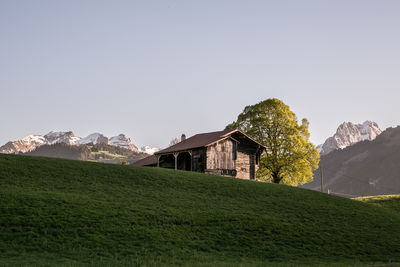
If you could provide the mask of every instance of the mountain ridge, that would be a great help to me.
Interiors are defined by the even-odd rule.
[[[314,180],[302,186],[304,188],[316,190],[320,190],[321,183],[320,172],[322,167],[325,192],[329,191],[334,194],[338,194],[345,197],[353,197],[373,195],[400,194],[400,179],[397,177],[400,172],[400,166],[398,163],[400,160],[400,126],[394,128],[389,128],[385,130],[372,141],[364,140],[343,149],[339,149],[322,156],[319,165],[320,168],[314,172]]]
[[[15,141],[10,141],[0,147],[0,153],[9,154],[28,153],[44,145],[51,145],[61,143],[74,146],[76,145],[89,144],[91,143],[95,145],[102,143],[127,149],[139,153],[145,153],[149,154],[158,151],[159,149],[154,147],[146,146],[140,149],[132,143],[131,139],[124,134],[120,134],[109,138],[98,132],[90,134],[83,138],[77,136],[71,131],[58,131],[60,132],[52,131],[44,135],[31,134]]]
[[[351,122],[344,122],[339,125],[335,134],[327,139],[323,144],[317,146],[321,156],[326,155],[330,153],[335,150],[342,149],[355,144],[361,141],[367,140],[371,141],[375,139],[379,135],[383,132],[379,127],[377,123],[368,120],[361,124],[355,124]]]

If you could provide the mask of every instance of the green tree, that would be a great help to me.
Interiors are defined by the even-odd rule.
[[[266,151],[261,157],[260,164],[260,168],[256,175],[258,179],[271,181],[275,183],[281,183],[295,186],[312,181],[313,171],[318,168],[319,158],[319,154],[315,146],[309,140],[310,135],[308,129],[309,124],[307,119],[303,119],[299,125],[296,115],[291,111],[289,107],[280,100],[275,98],[271,98],[251,106],[246,106],[235,122],[228,125],[225,129],[239,129],[267,147]]]

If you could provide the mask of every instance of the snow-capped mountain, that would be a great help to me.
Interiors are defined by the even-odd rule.
[[[17,141],[11,142],[11,141],[5,144],[4,146],[0,147],[0,153],[5,153],[9,154],[23,152],[21,153],[25,153],[33,150],[37,147],[45,144],[46,143],[46,139],[42,136],[38,135],[29,135]]]
[[[338,128],[336,132],[333,136],[328,138],[323,144],[317,147],[321,155],[325,155],[337,149],[343,149],[356,143],[361,141],[368,140],[372,141],[382,132],[377,123],[369,121],[366,121],[362,124],[354,124],[350,122],[345,122],[341,124]]]
[[[109,144],[115,146],[121,147],[137,152],[139,152],[138,148],[131,142],[130,138],[127,138],[124,134],[120,134],[120,135],[112,137],[109,140]]]
[[[74,135],[75,134],[71,131],[65,132],[56,132],[52,131],[47,134],[44,137],[46,141],[46,144],[50,145],[58,143],[63,143],[71,145],[75,145],[81,138]]]
[[[73,131],[61,132],[56,132],[52,131],[47,134],[43,136],[39,135],[29,135],[19,140],[6,143],[5,145],[0,147],[0,153],[6,153],[10,154],[15,153],[25,153],[34,150],[38,147],[45,145],[51,145],[59,143],[64,143],[70,145],[80,145],[87,144],[91,143],[96,144],[102,143],[114,146],[125,148],[135,152],[139,152],[148,153],[140,150],[131,142],[131,139],[127,137],[123,134],[109,138],[99,133],[95,133],[91,134],[84,138],[79,137],[74,135]],[[147,151],[151,152],[154,148],[148,147]]]
[[[109,139],[102,134],[98,133],[94,133],[87,136],[88,137],[83,138],[78,141],[77,140],[77,144],[87,144],[91,143],[96,144],[103,143],[107,144],[109,143]]]
[[[144,146],[140,148],[140,152],[152,155],[156,152],[157,152],[161,149],[155,147],[145,146]]]
[[[11,141],[6,144],[0,148],[0,153],[6,153],[10,154],[15,153],[24,153],[29,152],[43,145],[50,145],[58,143],[63,143],[71,145],[76,145],[81,138],[74,135],[74,133],[70,131],[66,132],[56,132],[52,131],[47,134],[43,136],[39,135],[29,135],[19,140],[15,141]]]

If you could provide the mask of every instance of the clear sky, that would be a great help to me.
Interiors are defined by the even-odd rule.
[[[310,122],[311,140],[317,145],[334,133],[338,125],[344,121],[359,122],[374,120],[383,128],[400,125],[400,0],[336,0],[294,1],[176,0],[144,1],[56,0],[0,0],[0,145],[30,134],[45,134],[51,130],[60,131],[72,130],[76,135],[83,137],[96,131],[109,136],[125,133],[137,145],[166,146],[171,139],[184,133],[188,136],[198,133],[223,129],[226,125],[234,120],[244,107],[272,97],[281,99],[301,118],[306,117]]]

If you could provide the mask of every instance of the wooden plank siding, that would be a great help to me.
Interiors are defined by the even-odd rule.
[[[250,146],[246,144],[237,144],[236,160],[234,157],[233,148],[235,140],[230,139],[226,139],[221,141],[207,147],[207,156],[206,173],[219,175],[232,176],[237,178],[246,179],[255,179],[255,174],[259,168],[258,164],[256,164],[256,156],[255,149]],[[251,172],[253,169],[253,173]]]
[[[256,163],[256,155],[257,154],[240,151],[238,151],[237,156],[236,165],[236,169],[237,173],[236,176],[237,178],[246,179],[253,179],[255,178],[255,174],[258,170],[260,165]],[[251,163],[253,164],[254,168],[254,172],[252,175],[251,170]]]
[[[233,159],[233,141],[230,139],[226,139],[222,141],[221,141],[207,147],[207,164],[206,166],[207,170],[212,169],[219,169],[234,170],[235,168],[235,162]]]
[[[250,165],[249,154],[242,152],[238,151],[237,153],[236,168],[236,173],[237,171],[236,177],[239,178],[243,179],[247,179],[251,178],[249,176]]]

